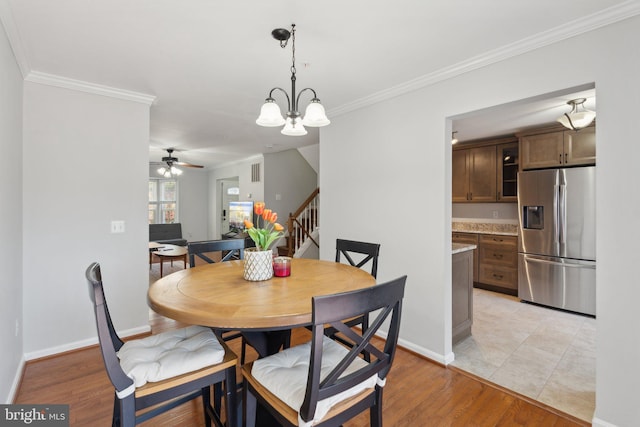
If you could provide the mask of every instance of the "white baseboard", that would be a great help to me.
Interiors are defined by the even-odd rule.
[[[592,426],[595,427],[617,427],[617,425],[607,422],[598,418],[594,417],[592,420]]]
[[[23,375],[25,364],[25,360],[24,355],[20,361],[10,390],[8,395],[5,404],[12,404],[15,400],[16,395]]]
[[[65,344],[58,346],[40,350],[33,352],[25,353],[24,358],[27,361],[50,356],[94,345],[98,344],[98,338],[96,336],[88,339]],[[119,336],[124,338],[130,336],[150,332],[151,327],[147,325],[122,331],[118,331]]]

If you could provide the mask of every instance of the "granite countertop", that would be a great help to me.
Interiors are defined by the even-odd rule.
[[[452,231],[457,232],[500,235],[517,236],[518,234],[518,225],[515,221],[503,222],[492,222],[479,220],[478,222],[465,220],[466,221],[456,221],[455,218],[452,222]]]
[[[452,243],[452,255],[455,254],[459,253],[476,249],[477,246],[473,244],[459,243]]]

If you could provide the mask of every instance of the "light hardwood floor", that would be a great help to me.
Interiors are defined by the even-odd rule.
[[[448,368],[432,362],[403,349],[399,349],[384,390],[383,407],[383,417],[385,426],[587,426],[585,422],[523,396],[514,393],[454,368]],[[113,398],[113,390],[106,375],[97,346],[27,363],[15,403],[30,403],[69,404],[71,426],[110,426]],[[198,426],[204,424],[198,401],[187,403],[143,424],[150,426]],[[150,326],[154,333],[173,328],[184,326],[150,312]],[[353,427],[369,425],[369,414],[364,412],[344,426]],[[308,331],[300,329],[294,331],[292,341],[294,345],[307,339]],[[240,345],[238,340],[230,342],[232,350],[239,354]],[[247,358],[251,359],[256,356],[250,352]]]

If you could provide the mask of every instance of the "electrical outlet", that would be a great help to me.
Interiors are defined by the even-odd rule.
[[[492,211],[492,217],[495,219],[499,218],[499,215],[497,210],[493,210],[495,211]]]

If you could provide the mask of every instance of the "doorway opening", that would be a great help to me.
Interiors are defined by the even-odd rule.
[[[596,319],[544,307],[521,303],[517,295],[512,295],[473,287],[473,321],[471,335],[453,345],[454,360],[453,366],[589,422],[593,416],[595,404]],[[589,110],[595,111],[595,85],[591,83],[585,85],[450,117],[451,133],[462,146],[471,141],[501,137],[527,131],[532,128],[551,124],[569,109],[566,104],[569,99],[590,98]],[[465,200],[452,203],[451,216],[452,231],[482,234],[489,225],[518,222],[517,200],[506,203],[485,201],[481,203]],[[464,224],[464,229],[453,228],[453,223]],[[455,180],[456,169],[453,165],[451,177]],[[450,138],[445,143],[453,151]],[[477,229],[471,227],[475,223],[481,224]],[[477,251],[480,260],[482,255]]]

